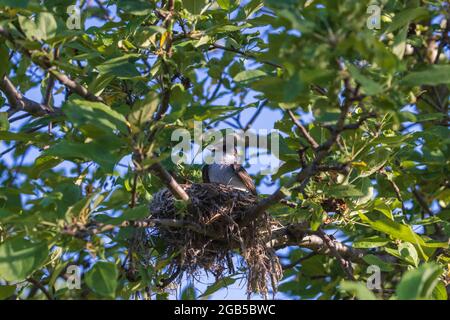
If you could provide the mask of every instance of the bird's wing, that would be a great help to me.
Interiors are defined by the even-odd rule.
[[[204,167],[203,165],[202,172],[202,179],[204,183],[210,183],[209,176],[209,165],[205,165]]]
[[[234,164],[232,168],[241,181],[244,185],[252,194],[257,195],[256,188],[252,178],[250,176],[247,172],[244,167],[243,167],[239,164]]]

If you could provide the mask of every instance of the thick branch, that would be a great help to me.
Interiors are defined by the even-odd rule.
[[[189,201],[189,196],[166,169],[158,162],[150,166],[150,169],[167,187],[173,195],[177,198],[185,201]],[[163,86],[161,104],[153,120],[155,122],[159,121],[169,109],[171,90],[171,84],[169,67],[163,59],[163,67],[164,71],[163,78]],[[169,58],[172,56],[173,26],[173,19],[175,7],[175,0],[168,0],[168,7],[169,13],[166,18],[165,25],[168,31],[166,42],[166,53]],[[157,129],[153,129],[149,134],[148,141],[152,141],[156,135]],[[165,79],[169,79],[167,84]]]
[[[332,255],[336,258],[339,263],[349,279],[354,281],[355,279],[353,275],[353,270],[351,264],[351,262],[344,258],[343,257],[340,253],[337,247],[341,247],[341,243],[336,241],[333,241],[326,233],[319,229],[319,232],[318,230],[319,235],[322,239]]]
[[[86,88],[75,81],[71,79],[66,75],[57,71],[56,69],[50,67],[49,71],[57,80],[65,86],[71,91],[86,99],[87,100],[95,102],[104,102],[103,99],[88,91]],[[44,65],[38,61],[37,63],[42,67],[45,68],[45,65]]]
[[[168,188],[175,197],[182,200],[187,201],[189,200],[189,196],[177,182],[163,166],[159,163],[154,163],[150,168],[150,169]]]
[[[51,114],[53,115],[57,115],[61,113],[59,110],[54,111],[45,104],[38,103],[23,96],[16,88],[12,83],[10,79],[6,75],[1,78],[0,83],[0,89],[5,95],[12,109],[16,111],[24,111],[34,116],[43,116]]]
[[[273,231],[272,232],[272,239],[269,244],[271,246],[276,249],[280,249],[289,246],[297,246],[308,249],[318,253],[329,255],[333,255],[332,251],[321,236],[316,232],[312,232],[308,230],[304,223],[299,223],[286,226]],[[365,253],[364,251],[352,248],[337,241],[333,241],[333,248],[342,258],[357,262],[361,261]]]

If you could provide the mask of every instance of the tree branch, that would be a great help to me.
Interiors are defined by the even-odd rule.
[[[173,195],[177,198],[185,201],[189,201],[189,196],[166,169],[158,162],[157,162],[150,166],[150,169],[167,187]],[[155,123],[160,120],[169,109],[171,90],[171,78],[169,72],[169,67],[163,59],[163,67],[164,71],[163,78],[163,84],[161,104],[156,113],[153,120]],[[168,31],[165,50],[169,59],[172,55],[173,27],[173,19],[175,7],[175,0],[168,0],[168,7],[169,13],[165,18],[165,26]],[[153,129],[149,134],[147,141],[152,141],[158,129]],[[165,83],[165,77],[167,80],[170,83]]]
[[[131,221],[127,220],[118,225],[109,224],[105,224],[94,222],[89,225],[78,223],[65,226],[61,233],[79,238],[100,234],[104,232],[110,231],[116,228],[122,228],[131,226],[137,228],[144,228],[153,227],[157,225],[174,228],[185,228],[192,231],[212,238],[217,237],[217,234],[210,233],[203,227],[195,223],[187,221],[172,219],[166,219],[151,218],[147,219]]]
[[[45,288],[45,286],[38,281],[31,277],[30,277],[26,279],[29,282],[33,285],[40,290],[41,290],[48,300],[54,300],[52,296],[49,291]]]
[[[269,245],[275,249],[279,249],[290,246],[297,246],[311,250],[317,253],[332,255],[331,248],[326,243],[319,233],[308,230],[307,223],[303,222],[301,223],[291,224],[272,231],[272,236]],[[365,251],[352,248],[337,241],[333,241],[333,248],[342,258],[351,260],[357,262],[361,262],[362,258],[365,254]]]
[[[285,186],[281,186],[269,197],[261,201],[245,216],[243,225],[245,225],[256,219],[260,215],[271,206],[277,203],[285,197],[283,189],[292,187],[296,183],[300,182],[301,184],[297,191],[302,192],[309,182],[310,178],[314,176],[318,171],[318,166],[328,154],[334,144],[335,144],[343,130],[344,125],[347,114],[353,101],[352,97],[347,97],[341,109],[341,112],[335,128],[331,133],[331,135],[328,140],[316,148],[316,152],[314,160],[295,177],[288,182]],[[348,82],[346,82],[346,91],[350,90],[349,87]],[[357,95],[357,90],[354,89],[353,96]]]
[[[313,149],[317,149],[319,146],[319,145],[315,140],[309,133],[308,131],[299,120],[295,117],[294,113],[290,110],[287,110],[287,112],[289,116],[294,123],[298,128],[303,137],[307,140],[312,147]]]
[[[32,52],[18,44],[12,36],[7,30],[0,26],[0,36],[10,41],[17,48],[19,52],[26,56],[43,69],[49,71],[55,78],[69,89],[87,100],[97,102],[104,102],[102,98],[97,96],[90,92],[84,87],[75,81],[71,79],[66,75],[58,71],[53,67],[48,59],[45,55],[38,58],[33,58]],[[41,50],[38,50],[39,53],[45,53]]]
[[[350,261],[347,260],[342,257],[338,249],[338,245],[340,245],[340,243],[332,240],[323,230],[319,229],[318,232],[319,235],[323,240],[325,244],[328,248],[331,254],[336,258],[349,279],[353,281],[355,280],[354,276],[353,275],[353,269],[352,269]]]
[[[261,102],[252,116],[243,129],[245,131],[249,130],[258,117],[262,111],[265,105],[266,105],[268,101],[267,99]]]
[[[177,198],[185,201],[189,201],[189,197],[187,193],[185,191],[170,174],[159,162],[153,164],[150,168],[150,169],[167,187],[173,195]]]
[[[212,43],[214,44],[211,44],[212,49],[219,49],[239,54],[245,57],[250,59],[255,60],[258,62],[269,65],[279,68],[283,68],[282,66],[273,62],[264,60],[260,61],[258,57],[250,53],[247,53],[238,49],[233,48],[224,46],[216,43]]]
[[[61,115],[61,110],[53,110],[45,104],[38,103],[23,96],[16,88],[5,74],[0,81],[0,89],[5,95],[11,107],[14,111],[24,111],[34,116],[57,115]]]

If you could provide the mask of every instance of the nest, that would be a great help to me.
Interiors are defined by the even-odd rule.
[[[245,223],[245,215],[257,201],[257,197],[247,192],[238,190],[228,186],[217,184],[204,183],[181,185],[190,197],[190,202],[186,207],[182,202],[176,201],[168,189],[161,189],[154,197],[150,205],[151,218],[182,221],[183,227],[163,223],[157,224],[154,231],[165,243],[165,250],[164,254],[168,257],[173,257],[167,269],[173,274],[168,278],[174,281],[177,277],[181,279],[184,271],[193,276],[202,269],[213,274],[218,280],[226,275],[235,273],[235,267],[231,258],[233,252],[238,252],[243,257],[242,268],[246,274],[248,294],[259,293],[266,297],[271,286],[274,293],[282,274],[280,262],[273,249],[267,245],[271,236],[271,228],[274,222],[267,214],[260,215],[256,220]]]

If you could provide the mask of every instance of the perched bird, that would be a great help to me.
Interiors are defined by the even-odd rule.
[[[252,179],[245,169],[245,168],[238,164],[238,156],[236,147],[231,148],[227,148],[226,144],[226,140],[224,140],[223,145],[213,148],[213,152],[222,151],[218,159],[216,159],[215,163],[208,165],[208,164],[203,167],[202,172],[203,182],[208,183],[218,183],[232,186],[237,189],[249,192],[255,195],[257,194],[255,185]]]

